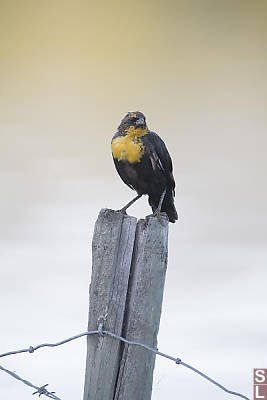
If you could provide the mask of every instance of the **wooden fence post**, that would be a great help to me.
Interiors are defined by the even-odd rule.
[[[126,216],[121,213],[110,210],[102,209],[96,222],[92,245],[92,272],[90,288],[89,319],[88,326],[88,330],[96,330],[102,318],[105,328],[119,335],[122,335],[122,329],[131,262],[137,221],[132,217]],[[120,350],[121,343],[109,337],[93,336],[87,336],[87,353],[86,370],[84,392],[84,400],[109,400],[113,399],[119,366]]]
[[[111,210],[103,209],[100,214],[96,223],[93,241],[93,266],[90,290],[89,322],[88,330],[96,330],[102,318],[104,329],[131,340],[136,340],[156,348],[167,260],[168,221],[167,217],[149,217],[136,223],[136,219]],[[84,396],[84,400],[151,400],[151,395],[155,354],[139,347],[123,343],[106,335],[102,336],[88,336],[87,343],[87,357]]]

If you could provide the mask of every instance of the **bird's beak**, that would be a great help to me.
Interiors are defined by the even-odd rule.
[[[146,125],[145,119],[142,117],[140,117],[135,123],[136,127],[143,127],[141,126],[145,127]]]

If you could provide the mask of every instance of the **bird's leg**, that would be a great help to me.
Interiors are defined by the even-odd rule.
[[[165,188],[161,195],[158,205],[157,209],[155,211],[153,214],[153,216],[156,216],[160,214],[162,205],[166,192],[166,188]]]
[[[138,195],[123,207],[122,209],[116,211],[119,211],[125,214],[126,214],[126,210],[136,201],[143,196],[141,195],[143,194],[140,194]]]

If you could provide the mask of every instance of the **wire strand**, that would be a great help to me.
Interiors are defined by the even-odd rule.
[[[27,380],[20,377],[20,376],[13,372],[7,369],[0,365],[0,369],[10,375],[14,378],[24,383],[24,384],[33,388],[37,390],[32,394],[39,394],[39,396],[44,395],[47,397],[48,397],[55,400],[62,400],[54,394],[56,392],[51,392],[47,391],[46,387],[49,385],[47,384],[40,387],[37,386],[32,384],[32,383]]]

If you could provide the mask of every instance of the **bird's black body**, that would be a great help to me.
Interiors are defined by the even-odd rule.
[[[137,143],[141,150],[142,154],[139,161],[133,162],[128,161],[125,155],[122,160],[114,156],[113,151],[113,157],[116,168],[121,178],[128,186],[136,191],[139,195],[148,194],[149,198],[149,203],[152,208],[153,212],[157,210],[162,193],[166,190],[162,205],[159,211],[167,213],[170,222],[175,222],[178,218],[174,203],[175,187],[175,183],[172,172],[172,162],[168,151],[162,139],[155,133],[147,129],[145,122],[143,128],[146,129],[145,134],[134,137],[135,129],[141,130],[132,123],[133,128],[130,134],[130,138]],[[127,126],[124,130],[122,119],[122,123],[118,129],[112,140],[112,144],[116,138],[127,137]],[[135,114],[140,120],[140,116],[145,121],[143,114],[139,112],[129,114]]]

